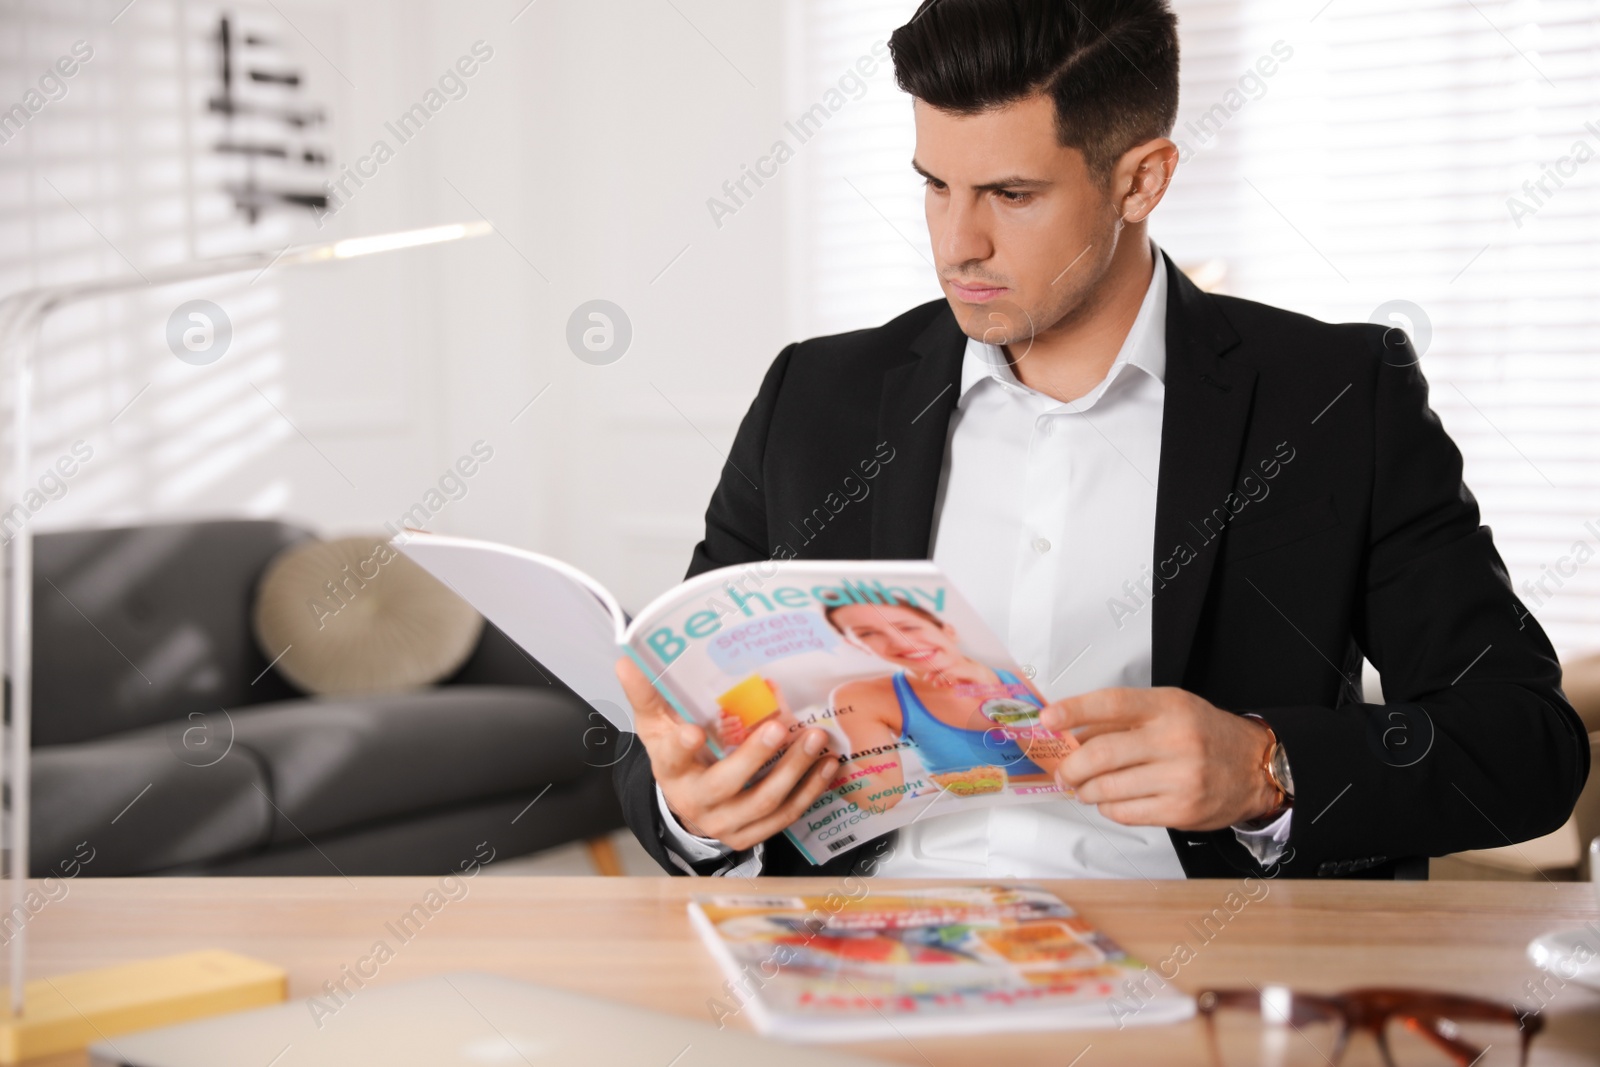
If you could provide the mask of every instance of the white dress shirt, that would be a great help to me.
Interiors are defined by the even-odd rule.
[[[1151,568],[1164,394],[1167,275],[1158,249],[1156,266],[1134,323],[1103,381],[1080,399],[1064,403],[1021,384],[1001,348],[968,338],[936,503],[931,556],[1009,650],[1048,701],[1105,687],[1149,687],[1151,679]],[[882,877],[1040,877],[1183,878],[1184,873],[1165,828],[1120,825],[1079,802],[1058,798],[1029,804],[928,814],[904,829],[875,872]],[[727,874],[759,873],[762,846],[737,856],[716,842],[686,834],[667,811],[658,787],[668,851],[693,861],[728,856]],[[1261,863],[1276,862],[1287,839],[1292,811],[1262,831],[1234,831]]]

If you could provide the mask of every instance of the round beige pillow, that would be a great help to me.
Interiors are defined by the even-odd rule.
[[[283,550],[269,563],[257,587],[252,621],[255,637],[264,655],[297,687],[314,694],[367,693],[415,689],[433,684],[455,672],[476,648],[484,619],[455,593],[393,547],[382,534],[323,541],[308,541]]]

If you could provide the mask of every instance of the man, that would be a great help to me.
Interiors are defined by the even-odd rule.
[[[689,574],[791,551],[802,558],[923,558],[940,563],[1051,701],[1042,721],[1084,741],[1054,772],[1080,799],[938,814],[813,868],[780,833],[824,791],[835,765],[818,730],[804,732],[759,784],[746,784],[782,743],[760,730],[714,766],[702,759],[703,733],[674,716],[631,662],[617,668],[635,709],[639,742],[616,774],[629,825],[670,872],[1034,877],[1391,876],[1416,872],[1424,857],[1524,840],[1552,831],[1568,817],[1588,772],[1587,736],[1559,688],[1560,670],[1547,639],[1517,601],[1462,475],[1461,456],[1427,405],[1427,385],[1404,334],[1369,325],[1330,325],[1247,301],[1203,294],[1154,247],[1145,231],[1177,167],[1178,52],[1175,19],[1164,0],[929,0],[890,40],[898,83],[911,95],[932,246],[945,299],[915,309],[876,329],[789,345],[772,366],[736,437]],[[871,456],[887,456],[867,498],[835,514],[819,507],[843,475]],[[1388,704],[1362,704],[1357,678],[1363,654],[1379,669]]]

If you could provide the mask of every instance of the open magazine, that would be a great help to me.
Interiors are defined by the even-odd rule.
[[[711,1002],[719,1023],[747,1011],[758,1031],[798,1041],[841,1041],[1003,1031],[1112,1027],[1179,1021],[1194,1014],[1194,1001],[1157,979],[1153,993],[1136,981],[1146,968],[1049,892],[1029,886],[972,886],[851,894],[836,892],[807,896],[700,896],[688,906],[692,923],[728,978],[726,999]],[[1125,987],[1131,979],[1140,993],[1132,998]]]
[[[830,787],[785,833],[813,864],[914,821],[931,806],[1016,804],[1059,797],[1053,769],[1078,743],[1039,724],[1044,699],[973,609],[936,566],[928,561],[767,561],[706,572],[659,596],[629,621],[611,593],[590,577],[558,560],[503,545],[411,531],[394,545],[450,587],[621,730],[631,730],[630,712],[612,667],[620,649],[634,659],[681,717],[706,729],[712,754],[720,758],[756,729],[776,721],[793,738],[808,727],[821,728],[841,761]]]

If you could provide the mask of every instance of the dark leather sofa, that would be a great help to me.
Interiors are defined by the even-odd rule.
[[[254,642],[249,623],[256,581],[278,550],[314,535],[302,528],[274,521],[214,521],[39,534],[36,543],[30,871],[38,878],[92,852],[77,870],[87,877],[156,874],[303,875],[444,874],[492,854],[497,860],[572,841],[596,839],[624,823],[609,778],[618,738],[603,720],[488,624],[470,660],[443,685],[409,693],[350,697],[306,697],[275,672]]]

